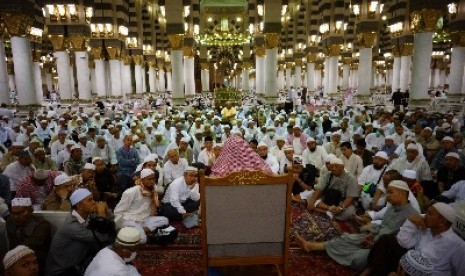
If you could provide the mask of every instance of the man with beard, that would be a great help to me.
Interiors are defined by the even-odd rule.
[[[316,141],[313,137],[309,137],[307,140],[307,148],[303,151],[302,155],[303,161],[304,166],[308,164],[310,164],[314,166],[319,170],[324,164],[324,159],[327,154],[325,148],[319,145],[317,145]]]
[[[425,185],[424,190],[425,194],[431,199],[441,193],[450,189],[452,185],[461,180],[465,180],[465,167],[462,165],[460,165],[460,156],[454,152],[449,152],[445,157],[444,166],[438,170],[437,175],[437,185]]]
[[[35,171],[30,173],[27,177],[23,178],[17,188],[17,192],[16,196],[19,197],[30,198],[33,205],[37,205],[41,206],[44,202],[47,196],[52,192],[54,185],[54,180],[61,172],[39,169]]]
[[[313,138],[318,140],[321,136],[321,132],[318,128],[317,122],[312,120],[313,121],[309,122],[309,127],[304,130],[304,134],[305,134],[309,137],[313,137]]]
[[[101,158],[106,166],[116,166],[117,163],[116,154],[113,148],[108,144],[103,136],[99,135],[97,136],[96,137],[96,142],[91,154],[92,158],[99,157]]]
[[[100,197],[95,200],[101,201],[105,201],[112,210],[116,204],[116,199],[118,195],[117,193],[117,189],[115,185],[115,179],[112,173],[105,165],[104,160],[100,157],[95,157],[92,159],[92,163],[95,167],[95,174],[94,178],[95,182],[95,186],[97,187]]]
[[[381,208],[385,205],[385,197],[378,189],[382,183],[382,179],[383,175],[386,170],[389,159],[386,153],[382,151],[376,153],[373,159],[373,164],[368,166],[364,168],[361,174],[358,178],[358,182],[359,192],[361,192],[361,200],[362,204],[365,209],[375,208],[377,210]]]
[[[275,157],[268,153],[268,146],[264,143],[262,142],[258,144],[257,151],[258,155],[263,159],[264,159],[271,169],[273,173],[277,174],[279,172],[279,168],[280,168],[279,164]]]
[[[284,158],[285,139],[281,136],[275,136],[276,138],[276,146],[270,148],[269,153],[271,154],[280,162],[281,159]]]
[[[402,173],[405,170],[413,170],[417,172],[417,181],[421,182],[424,181],[428,181],[432,180],[430,168],[425,158],[419,157],[419,152],[418,148],[422,146],[411,143],[407,146],[406,157],[400,157],[395,160],[389,165],[389,169],[394,169]]]
[[[154,188],[155,182],[155,173],[150,169],[143,169],[140,174],[141,183],[128,189],[124,192],[120,201],[116,206],[114,211],[116,224],[125,227],[133,227],[137,229],[141,236],[141,243],[146,244],[148,239],[147,235],[151,235],[156,228],[164,226],[168,224],[168,220],[166,217],[156,216],[159,205],[158,196]]]
[[[167,155],[169,160],[163,165],[164,185],[166,186],[170,184],[173,180],[178,178],[184,175],[186,169],[187,169],[188,165],[187,160],[179,157],[179,153],[177,149],[170,149],[172,150],[168,150]]]
[[[42,148],[38,148],[34,150],[34,154],[32,159],[34,167],[37,169],[47,170],[56,171],[58,170],[56,165],[55,163],[50,157],[46,156],[45,150]]]
[[[51,193],[47,197],[44,202],[42,206],[42,210],[61,211],[71,211],[71,203],[69,199],[69,195],[74,191],[75,183],[67,174],[63,173],[55,177],[54,182],[54,187]]]

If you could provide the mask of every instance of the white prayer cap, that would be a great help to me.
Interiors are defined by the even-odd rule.
[[[136,168],[135,173],[136,173],[140,172],[143,168],[143,163],[139,164]]]
[[[40,122],[41,124],[45,124],[49,122],[46,120],[41,120]]]
[[[276,141],[285,141],[285,138],[282,136],[276,136]]]
[[[134,122],[130,124],[130,127],[136,127],[137,126],[136,123],[134,123]]]
[[[223,148],[223,143],[215,143],[213,147],[214,148]]]
[[[431,206],[433,207],[447,220],[452,223],[454,223],[456,217],[456,213],[454,209],[449,205],[445,203],[441,202],[438,202]]]
[[[83,168],[83,169],[90,170],[95,170],[95,165],[91,163],[86,163]]]
[[[145,178],[151,175],[155,174],[153,170],[151,169],[143,169],[140,174],[141,179]]]
[[[116,127],[112,124],[110,124],[110,126],[109,124],[107,128],[110,129]]]
[[[78,135],[78,139],[87,138],[86,134],[83,133]]]
[[[454,142],[453,138],[449,136],[445,136],[442,140],[443,142],[446,141]]]
[[[116,243],[117,243],[124,246],[135,246],[139,244],[140,242],[140,233],[136,228],[132,227],[123,227],[118,233],[116,239]]]
[[[81,147],[77,146],[79,145],[73,144],[73,146],[70,151],[72,152],[73,150],[78,149],[82,150]]]
[[[341,133],[338,131],[337,131],[333,133],[332,132],[331,137],[336,135],[341,136]]]
[[[406,191],[410,191],[410,190],[407,183],[405,181],[399,180],[394,180],[390,182],[388,186],[391,187],[392,187]]]
[[[28,206],[32,206],[32,204],[31,199],[27,197],[28,198],[15,198],[11,200],[11,206]]]
[[[75,142],[71,140],[66,140],[64,144],[65,146],[66,147],[71,145],[75,145]]]
[[[432,132],[432,129],[430,127],[426,127],[422,130],[426,130]]]
[[[290,145],[285,145],[283,148],[283,150],[284,152],[292,150],[293,152],[294,150],[294,148]]]
[[[404,170],[402,174],[403,177],[410,179],[416,179],[416,171],[412,170]]]
[[[391,135],[387,135],[385,138],[385,140],[394,140],[393,136]]]
[[[230,129],[231,128],[230,125],[227,124],[222,126],[224,128],[226,128]]]
[[[296,125],[293,126],[293,129],[301,129],[301,127],[300,126],[296,124]]]
[[[410,250],[405,254],[403,255],[399,262],[400,265],[403,269],[408,275],[432,275],[434,267],[429,258],[422,255],[420,251],[416,250]]]
[[[55,177],[54,181],[54,185],[57,186],[64,184],[71,181],[72,179],[65,173],[63,173]]]
[[[182,142],[189,143],[190,139],[189,137],[184,137],[179,140]]]
[[[262,142],[260,142],[257,147],[257,148],[264,147],[268,148],[268,145],[266,143]]]
[[[364,126],[372,126],[372,123],[368,122],[364,124],[366,125]]]
[[[36,179],[41,180],[46,179],[49,175],[49,171],[47,170],[39,169],[35,171],[34,172],[33,177]]]
[[[188,166],[186,170],[184,171],[187,172],[196,172],[197,173],[198,172],[198,168],[192,166]]]
[[[333,158],[330,160],[330,164],[333,165],[344,165],[343,161],[340,159],[336,157],[337,158]]]
[[[452,157],[456,159],[460,160],[460,157],[458,153],[454,152],[450,152],[444,157]]]
[[[307,143],[312,142],[316,142],[316,140],[312,137],[308,137],[306,141]]]
[[[203,120],[199,117],[198,116],[195,120],[196,122],[199,121],[201,122]]]
[[[407,150],[414,150],[418,151],[418,146],[415,144],[411,143],[407,146]]]
[[[72,206],[74,206],[80,202],[84,199],[90,196],[92,196],[92,194],[88,189],[82,188],[80,188],[76,190],[71,194],[70,199]]]
[[[158,155],[156,154],[151,154],[147,155],[144,159],[144,162],[142,163],[151,162],[157,162],[158,160]]]
[[[5,270],[7,270],[22,258],[28,255],[35,254],[33,250],[26,246],[22,245],[18,245],[18,246],[11,250],[7,252],[3,259],[3,263]]]
[[[385,160],[389,160],[387,153],[383,151],[378,151],[375,155],[375,157],[379,157]]]
[[[14,147],[24,147],[24,144],[20,142],[13,142],[12,145]]]
[[[92,158],[92,164],[96,162],[94,161],[102,160],[103,162],[103,158],[97,156],[97,157]]]
[[[324,161],[325,163],[329,163],[333,158],[335,158],[337,157],[333,154],[329,154],[324,157]]]
[[[158,131],[155,131],[154,134],[154,136],[162,136],[163,135],[162,132]]]

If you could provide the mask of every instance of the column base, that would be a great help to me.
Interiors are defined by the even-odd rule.
[[[277,104],[277,101],[278,97],[274,96],[264,96],[264,99],[263,97],[265,104],[271,105],[273,105]]]
[[[372,103],[372,99],[371,95],[363,94],[362,95],[358,94],[356,96],[357,104],[371,105]]]
[[[408,105],[409,109],[412,108],[426,108],[430,106],[431,100],[429,99],[414,99],[410,98],[408,101]]]
[[[450,110],[454,112],[460,112],[464,111],[464,108],[465,94],[457,93],[459,94],[449,94],[448,92],[447,97],[447,104],[450,106]]]
[[[182,97],[183,98],[174,98],[173,96],[172,101],[173,105],[180,106],[182,106],[186,104],[186,98]]]

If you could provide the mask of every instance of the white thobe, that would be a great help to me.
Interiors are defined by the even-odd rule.
[[[182,158],[179,158],[178,164],[173,164],[170,159],[164,164],[163,168],[163,172],[165,180],[164,181],[164,185],[169,184],[175,179],[180,177],[184,175],[184,173],[188,166],[188,161]]]
[[[321,169],[324,165],[325,164],[324,159],[327,155],[326,149],[324,147],[320,146],[316,146],[316,150],[312,152],[308,148],[303,151],[302,156],[303,162],[303,166],[310,164],[314,165],[317,169]]]
[[[7,165],[3,173],[3,174],[9,178],[10,186],[10,190],[12,191],[16,191],[16,187],[20,184],[24,177],[28,176],[32,169],[31,167],[26,167],[20,164],[18,160],[14,162]]]
[[[112,250],[108,248],[104,248],[99,251],[87,268],[84,275],[87,276],[99,276],[103,275],[120,276],[138,276],[140,275],[135,267],[129,264],[126,264],[122,258]]]
[[[193,186],[188,186],[183,175],[182,177],[177,178],[172,182],[168,188],[162,201],[164,203],[168,203],[172,205],[180,214],[184,214],[187,212],[182,205],[187,199],[192,199],[190,200],[196,201],[200,200],[199,186],[196,184]]]

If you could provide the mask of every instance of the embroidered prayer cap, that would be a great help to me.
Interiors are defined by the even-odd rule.
[[[80,188],[76,190],[71,194],[70,199],[72,206],[74,206],[80,202],[84,199],[90,196],[92,196],[92,194],[88,189],[82,188]]]
[[[35,254],[33,250],[26,246],[22,245],[18,245],[18,246],[11,250],[6,253],[3,259],[3,263],[5,270],[7,270],[22,258],[28,255]]]
[[[185,171],[186,172],[196,172],[196,173],[198,172],[198,168],[197,168],[193,166],[188,166]]]
[[[163,135],[162,132],[158,131],[155,131],[154,134],[154,136],[162,136]]]
[[[76,145],[75,144],[75,142],[71,140],[66,140],[64,144],[65,146],[65,147],[73,145],[72,146]]]
[[[454,152],[450,152],[444,157],[452,157],[458,160],[460,160],[460,157],[458,153]]]
[[[141,179],[145,178],[151,175],[154,175],[155,174],[153,170],[151,169],[142,169],[141,173],[140,174]]]
[[[189,143],[190,139],[189,137],[184,137],[180,139],[180,142]]]
[[[385,140],[394,140],[392,135],[389,135],[385,137]]]
[[[410,179],[416,179],[416,171],[412,170],[404,170],[402,174],[403,177]]]
[[[276,136],[276,141],[285,141],[285,138],[282,136]]]
[[[142,163],[151,162],[157,162],[158,160],[158,155],[156,154],[151,154],[147,155],[144,159],[144,162]]]
[[[257,146],[257,148],[263,147],[268,148],[268,145],[266,143],[262,142],[260,142]]]
[[[11,200],[11,205],[12,207],[19,206],[32,206],[32,203],[30,198],[15,198]]]
[[[308,137],[306,141],[307,143],[312,142],[316,142],[316,140],[312,137]]]
[[[72,152],[74,150],[79,150],[77,149],[82,150],[81,147],[80,148],[77,144],[73,144],[73,147],[69,150]]]
[[[213,147],[214,148],[223,148],[223,143],[215,143]]]
[[[433,269],[433,265],[429,259],[429,258],[423,256],[420,251],[416,250],[410,250],[405,254],[403,255],[399,262],[401,266],[408,275],[417,276],[432,275]]]
[[[375,157],[379,157],[385,160],[389,160],[387,153],[383,151],[378,151],[375,155]]]
[[[132,227],[123,227],[118,233],[116,239],[116,243],[117,243],[124,246],[135,246],[139,244],[140,242],[140,233],[136,228]]]
[[[83,168],[83,169],[90,170],[95,170],[95,165],[91,163],[86,163]]]
[[[294,148],[290,145],[285,145],[283,148],[284,153],[285,152],[288,151],[292,151],[290,150],[294,151]]]
[[[274,126],[269,126],[268,125],[267,130],[273,130],[274,132],[275,128]]]
[[[410,191],[410,190],[407,183],[405,181],[399,180],[393,180],[395,181],[391,181],[388,186],[391,187],[392,187],[406,191]]]
[[[54,185],[57,186],[70,182],[72,179],[65,173],[63,173],[55,177],[54,181]]]
[[[104,161],[102,160],[104,159],[98,156],[97,156],[93,158],[92,158],[91,162],[92,160],[92,164],[93,164],[97,161],[100,160]]]
[[[224,143],[223,149],[212,168],[212,176],[217,177],[225,176],[231,173],[241,171],[262,171],[266,173],[273,174],[269,166],[248,144],[242,137],[237,136],[233,136]]]
[[[46,124],[49,122],[46,120],[42,120],[41,119],[40,124]]]
[[[416,144],[412,143],[410,143],[409,145],[408,143],[407,150],[413,150],[418,151],[418,146]]]
[[[293,158],[293,164],[302,165],[303,161],[302,157],[298,155],[294,155]]]
[[[438,202],[431,206],[433,207],[447,220],[452,223],[454,223],[456,218],[456,213],[454,209],[449,205],[445,203],[441,202]]]
[[[78,135],[78,139],[88,138],[87,137],[87,135],[83,133]]]
[[[293,129],[301,129],[301,127],[300,126],[296,124],[296,125],[293,126]]]
[[[46,179],[49,175],[49,173],[50,171],[42,169],[37,169],[39,170],[34,171],[33,176],[35,179],[42,180]]]
[[[445,141],[454,142],[453,138],[449,136],[446,136],[440,141],[444,142]]]
[[[326,163],[330,163],[332,159],[336,158],[337,157],[333,154],[329,154],[324,157],[324,162]]]
[[[333,165],[344,165],[343,161],[340,159],[336,157],[334,159],[333,157],[330,161],[330,164]]]

